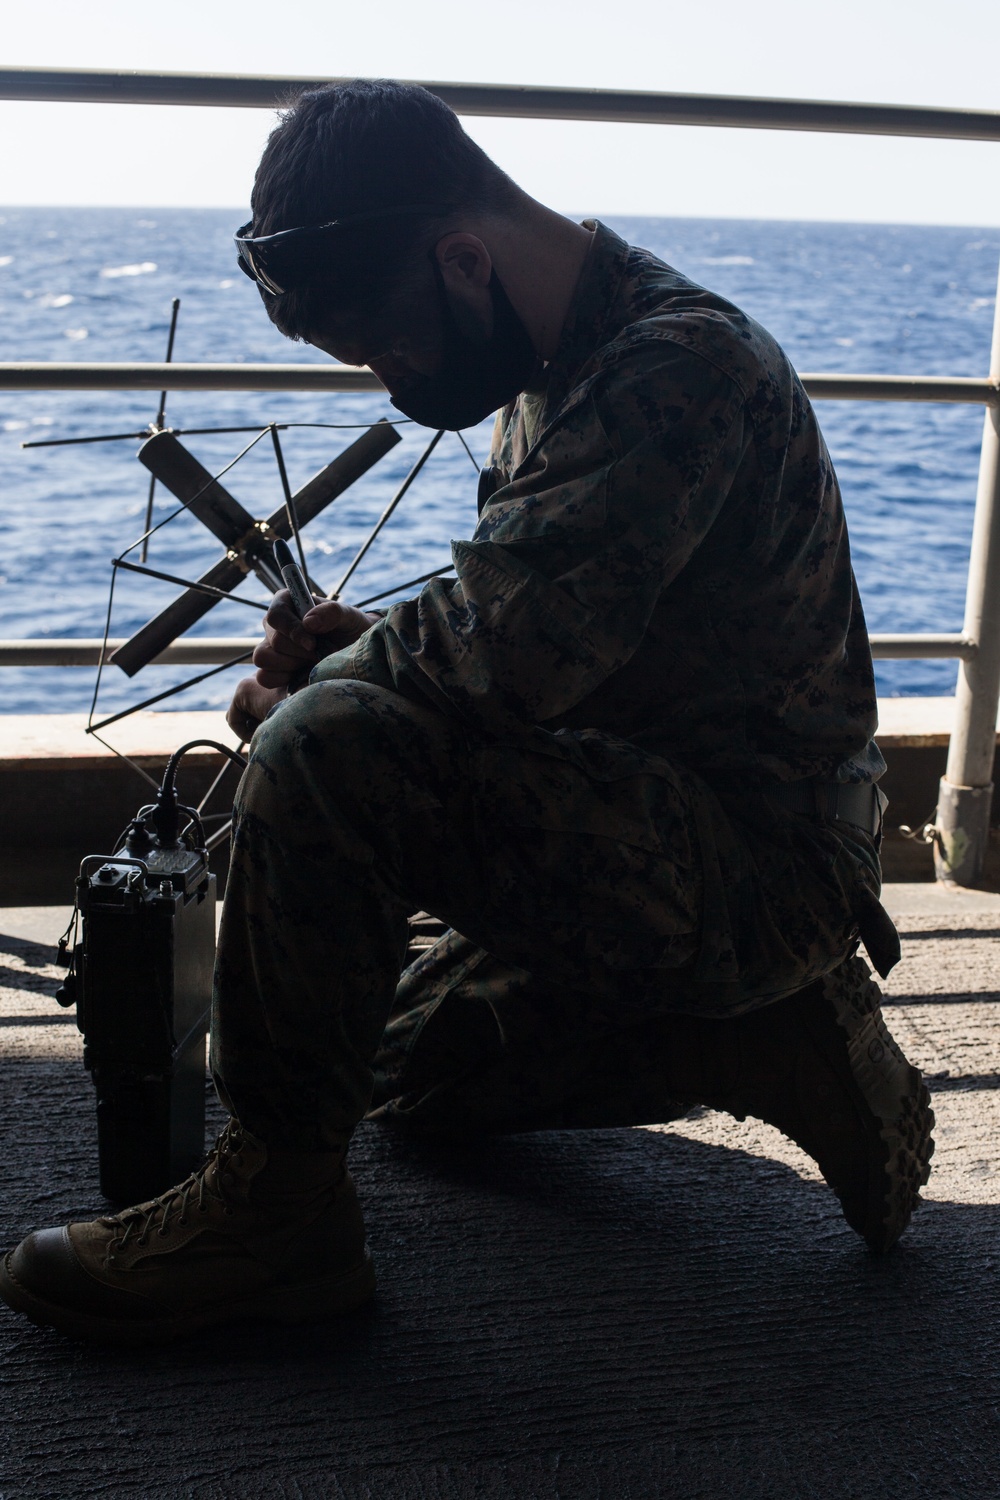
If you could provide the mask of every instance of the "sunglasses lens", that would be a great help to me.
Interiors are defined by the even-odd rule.
[[[239,230],[234,237],[238,255],[238,263],[241,270],[269,294],[278,295],[282,294],[284,288],[272,279],[262,263],[261,246],[254,246],[247,234],[252,229],[252,223],[248,223]]]

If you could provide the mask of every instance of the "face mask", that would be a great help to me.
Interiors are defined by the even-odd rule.
[[[506,404],[532,383],[541,363],[528,334],[494,272],[489,284],[493,310],[493,327],[491,335],[466,335],[460,330],[445,292],[439,269],[435,266],[443,323],[442,366],[437,376],[410,376],[403,390],[390,399],[393,407],[423,426],[455,431],[475,425]]]

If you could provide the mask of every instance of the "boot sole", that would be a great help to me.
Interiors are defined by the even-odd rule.
[[[908,1062],[884,1024],[878,988],[869,978],[852,994],[826,991],[826,1003],[818,1007],[799,995],[777,1004],[785,1010],[784,1018],[773,1015],[786,1032],[797,1028],[807,1045],[800,1047],[791,1097],[752,1098],[749,1092],[740,1102],[746,1112],[765,1119],[812,1156],[839,1199],[848,1224],[879,1254],[889,1251],[908,1226],[913,1211],[920,1206],[920,1189],[928,1180],[934,1145],[931,1135],[934,1122],[930,1096],[919,1071]]]
[[[878,1003],[861,1015],[846,1000],[839,1003],[836,1024],[847,1044],[846,1085],[870,1138],[869,1179],[863,1205],[859,1194],[829,1176],[828,1181],[840,1198],[847,1221],[877,1254],[890,1250],[908,1226],[912,1213],[921,1206],[920,1190],[929,1179],[934,1143],[931,1135],[935,1121],[928,1090],[918,1069],[910,1064],[890,1034]],[[818,1042],[823,1023],[806,1023]],[[869,980],[871,990],[878,997],[877,986]]]
[[[270,1288],[240,1302],[221,1308],[193,1310],[180,1315],[146,1320],[109,1318],[48,1302],[24,1286],[9,1270],[9,1253],[0,1264],[0,1296],[7,1305],[39,1327],[50,1328],[69,1337],[99,1343],[135,1346],[170,1343],[208,1327],[246,1321],[271,1322],[283,1324],[305,1323],[352,1312],[371,1300],[375,1291],[375,1274],[371,1256],[366,1246],[363,1260],[352,1270],[340,1276]]]

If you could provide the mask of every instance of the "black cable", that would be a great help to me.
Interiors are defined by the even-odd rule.
[[[168,761],[162,778],[161,785],[173,782],[180,759],[191,749],[201,747],[212,748],[218,751],[242,769],[246,769],[247,760],[230,747],[211,739],[198,739],[186,743],[172,753]]]
[[[229,764],[224,764],[213,780],[211,784],[198,803],[197,811],[205,822],[209,818],[215,818],[228,815],[220,814],[205,815],[204,810],[230,768]],[[245,742],[241,740],[240,744],[236,748],[238,754],[242,752]]]
[[[194,847],[204,849],[206,842],[205,829],[196,809],[181,804],[178,810],[189,815],[189,821],[181,832],[180,838],[185,841],[194,828],[197,842]]]
[[[177,770],[183,756],[190,750],[200,747],[213,748],[244,769],[247,761],[230,748],[214,740],[199,739],[186,743],[173,752],[167,762],[157,794],[154,808],[149,819],[156,831],[157,840],[161,848],[176,847],[179,834],[179,813],[185,812],[191,820],[187,827],[195,826],[200,840],[200,848],[205,846],[204,830],[197,809],[179,804],[175,783]]]

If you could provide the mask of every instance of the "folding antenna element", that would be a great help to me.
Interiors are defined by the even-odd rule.
[[[250,570],[273,592],[283,586],[273,564],[270,545],[276,536],[288,541],[292,534],[288,505],[284,503],[264,521],[256,521],[168,430],[152,435],[137,455],[148,470],[226,546],[227,554],[197,581],[201,584],[227,592],[236,587]],[[300,489],[291,501],[300,528],[350,487],[401,440],[394,426],[384,421],[375,424]],[[133,676],[220,601],[204,593],[189,588],[108,658],[128,675]]]

